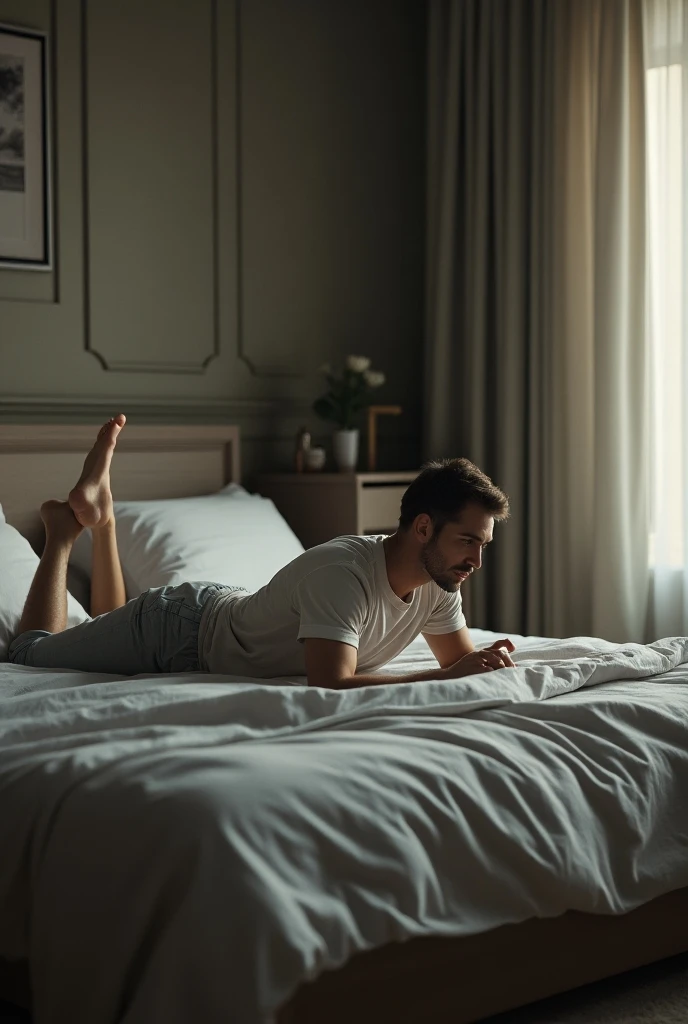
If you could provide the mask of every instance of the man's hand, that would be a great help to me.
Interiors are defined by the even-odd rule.
[[[509,655],[515,649],[514,645],[507,637],[496,641],[487,648],[473,651],[465,655],[452,665],[442,670],[442,678],[452,679],[459,678],[469,675],[487,672],[506,667],[515,667]]]

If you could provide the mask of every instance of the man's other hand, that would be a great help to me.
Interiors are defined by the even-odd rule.
[[[483,673],[507,667],[515,667],[513,662],[509,655],[515,650],[515,646],[507,637],[496,641],[488,647],[470,652],[442,672],[443,678],[455,679],[474,674]]]

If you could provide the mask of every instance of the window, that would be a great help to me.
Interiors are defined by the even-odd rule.
[[[686,426],[687,384],[685,246],[686,233],[685,170],[686,163],[684,122],[688,76],[684,61],[684,0],[645,0],[646,42],[648,269],[647,325],[649,336],[651,395],[651,512],[650,565],[675,570],[685,566],[685,542],[688,489]]]

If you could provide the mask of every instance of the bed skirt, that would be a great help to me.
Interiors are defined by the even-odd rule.
[[[570,911],[556,918],[533,919],[470,937],[452,938],[422,937],[357,954],[340,968],[323,973],[315,981],[302,985],[278,1014],[277,1024],[351,1024],[440,1024],[465,1024],[688,951],[688,887],[661,896],[623,915],[594,915]]]
[[[452,1024],[465,1024],[688,951],[688,887],[661,896],[624,915],[593,915],[570,911],[557,918],[529,920],[465,938],[418,938],[354,955],[345,965],[301,986],[277,1015],[277,1024],[351,1024],[439,1024],[451,1020]],[[30,981],[27,963],[0,961],[0,999],[30,1010]]]

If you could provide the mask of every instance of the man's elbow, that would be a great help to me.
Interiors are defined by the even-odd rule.
[[[334,677],[330,676],[307,676],[307,685],[310,687],[317,687],[337,690],[341,690],[353,688],[358,684],[355,681],[355,676]]]

